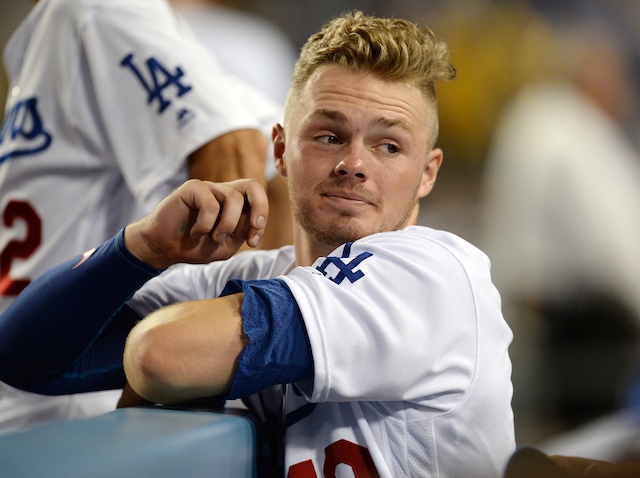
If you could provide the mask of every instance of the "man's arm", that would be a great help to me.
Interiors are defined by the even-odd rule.
[[[137,260],[124,247],[123,234],[121,232],[94,250],[54,267],[40,276],[29,285],[0,317],[0,380],[20,389],[42,394],[54,395],[120,388],[123,384],[122,352],[128,332],[141,317],[123,304],[139,287],[160,272]]]
[[[276,175],[267,183],[267,193],[269,201],[270,219],[267,225],[263,239],[259,247],[266,250],[278,248],[287,244],[293,244],[293,220],[288,191],[288,183],[285,177],[280,175]]]
[[[124,305],[133,292],[162,269],[179,262],[207,262],[229,258],[245,240],[252,245],[259,242],[268,213],[266,195],[261,185],[255,180],[240,180],[229,183],[217,184],[193,180],[187,182],[164,200],[151,215],[130,226],[81,260],[75,259],[50,270],[31,283],[0,318],[0,379],[19,388],[46,394],[71,393],[121,387],[124,382],[122,359],[125,338],[139,317]],[[126,248],[127,236],[132,247]]]
[[[230,390],[237,366],[239,355],[249,340],[242,330],[242,321],[240,312],[243,294],[234,294],[220,298],[175,304],[159,310],[150,315],[133,328],[127,340],[124,355],[124,367],[128,382],[139,395],[152,402],[168,404],[184,402],[195,398],[224,395]]]
[[[210,141],[192,153],[188,159],[189,178],[215,182],[231,181],[244,178],[253,178],[265,185],[265,170],[268,147],[267,137],[258,129],[245,129],[230,132],[222,135]]]
[[[140,403],[141,398],[160,403],[172,404],[210,397],[227,398],[245,397],[277,384],[307,381],[313,379],[313,362],[310,345],[301,312],[290,290],[280,278],[266,280],[230,280],[219,298],[184,302],[158,310],[139,323],[132,331],[127,341],[124,354],[125,371],[132,388],[134,400],[126,400],[120,406]]]

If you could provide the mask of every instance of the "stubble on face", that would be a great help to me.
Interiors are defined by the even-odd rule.
[[[332,215],[318,214],[310,200],[291,200],[294,217],[305,231],[317,242],[335,248],[345,243],[354,241],[375,233],[397,230],[401,229],[407,225],[416,204],[416,194],[407,196],[408,200],[404,208],[398,210],[398,214],[392,216],[382,215],[382,222],[372,223],[359,218],[359,214],[349,209],[334,210]],[[377,208],[383,208],[385,204],[383,198],[368,191],[362,184],[354,183],[348,179],[338,178],[315,186],[313,197],[317,197],[333,189],[350,189],[354,192],[366,198]],[[320,221],[319,216],[325,219]]]

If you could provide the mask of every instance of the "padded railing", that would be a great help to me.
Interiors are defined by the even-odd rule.
[[[87,419],[53,424],[0,436],[0,476],[15,478],[83,478],[118,477],[191,478],[210,477],[255,478],[257,474],[256,445],[256,426],[250,415],[150,407],[119,409],[103,415]]]

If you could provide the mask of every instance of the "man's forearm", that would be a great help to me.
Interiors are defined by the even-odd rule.
[[[60,394],[116,387],[123,382],[122,351],[128,331],[139,318],[134,316],[128,308],[123,309],[123,304],[144,283],[159,272],[136,259],[124,248],[122,232],[92,252],[63,263],[47,272],[32,282],[0,317],[0,379],[19,388],[44,394]]]
[[[128,337],[124,353],[124,364],[128,382],[136,393],[153,402],[167,404],[179,403],[199,398],[225,395],[231,388],[238,358],[248,341],[242,329],[241,309],[243,298],[242,293],[216,298],[182,302],[158,309],[136,325]]]

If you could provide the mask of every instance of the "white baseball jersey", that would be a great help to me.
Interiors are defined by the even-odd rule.
[[[252,251],[239,254],[227,261],[204,266],[178,265],[152,280],[136,293],[129,305],[143,316],[163,304],[218,296],[229,278],[255,279],[281,277],[290,289],[300,309],[310,341],[314,367],[313,382],[275,387],[248,398],[260,417],[277,417],[285,434],[285,473],[289,478],[304,477],[498,477],[515,447],[511,402],[512,391],[508,350],[512,335],[501,314],[499,294],[491,283],[488,259],[481,251],[454,235],[417,225],[400,231],[377,234],[346,245],[308,267],[294,267],[294,251],[291,245],[275,251]]]
[[[281,107],[220,70],[211,53],[199,45],[183,22],[177,18],[164,0],[40,0],[10,39],[3,54],[10,85],[0,143],[0,313],[31,280],[54,265],[101,243],[127,224],[145,214],[187,177],[186,159],[190,153],[217,136],[233,130],[259,127],[269,135],[271,126],[280,119]],[[0,427],[15,418],[18,391],[0,392]],[[36,397],[29,407],[36,416]],[[75,415],[60,410],[59,415],[65,418]],[[57,415],[51,409],[43,415]]]

